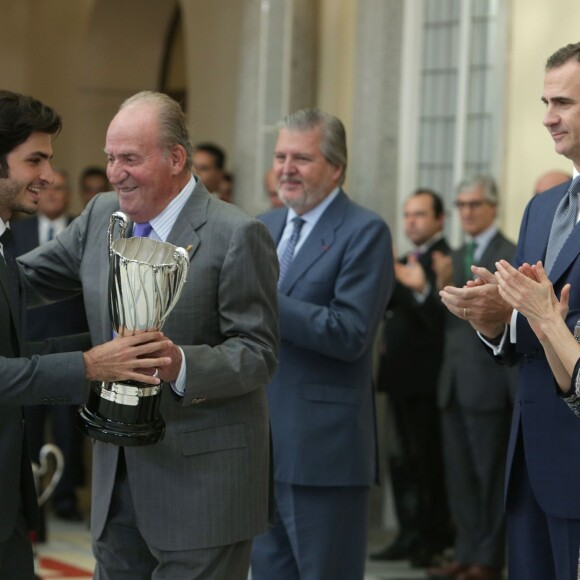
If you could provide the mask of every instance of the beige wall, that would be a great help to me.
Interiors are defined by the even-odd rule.
[[[506,120],[506,164],[504,170],[505,177],[503,190],[507,192],[502,219],[504,229],[513,239],[517,237],[523,210],[533,191],[534,182],[541,173],[553,169],[573,170],[571,162],[555,153],[553,143],[542,123],[544,107],[541,101],[545,63],[548,56],[563,45],[580,41],[577,24],[579,14],[577,0],[559,0],[557,11],[554,4],[543,0],[512,0],[509,54]]]
[[[0,0],[3,30],[0,36],[0,87],[33,95],[56,108],[63,116],[65,128],[54,144],[54,164],[69,170],[74,188],[82,168],[90,164],[105,165],[103,149],[107,126],[122,100],[140,90],[158,89],[166,34],[175,6],[181,4],[187,47],[187,87],[189,94],[190,126],[193,140],[212,139],[223,145],[228,152],[232,149],[239,51],[239,20],[244,0],[131,0],[20,0]],[[80,200],[74,196],[73,211],[80,211]]]

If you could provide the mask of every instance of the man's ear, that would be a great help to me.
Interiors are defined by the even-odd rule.
[[[186,164],[187,154],[185,149],[181,144],[177,144],[173,146],[171,151],[170,156],[171,161],[174,175],[181,173]]]

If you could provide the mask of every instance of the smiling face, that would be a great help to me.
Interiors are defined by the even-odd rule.
[[[302,215],[308,212],[321,202],[339,183],[342,172],[342,167],[333,165],[326,160],[321,150],[322,133],[320,128],[304,131],[291,130],[283,128],[279,132],[275,150],[273,168],[278,184],[278,194],[284,203],[295,210],[297,214]]]
[[[10,152],[7,156],[8,176],[0,179],[0,217],[7,222],[17,210],[29,214],[33,214],[37,211],[39,195],[42,189],[52,182],[53,174],[50,162],[52,157],[51,134],[35,132],[30,135],[28,139]]]
[[[178,194],[188,181],[189,175],[185,167],[185,149],[177,144],[172,149],[163,148],[160,143],[156,108],[148,103],[132,104],[119,111],[110,124],[107,132],[105,151],[107,155],[107,177],[117,193],[121,209],[136,223],[143,223],[159,215],[172,199]]]
[[[546,105],[546,111],[543,122],[555,142],[555,151],[573,161],[576,168],[580,168],[580,63],[575,60],[571,60],[558,67],[546,71],[542,100]]]

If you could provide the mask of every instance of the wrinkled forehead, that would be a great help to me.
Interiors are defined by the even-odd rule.
[[[115,115],[108,128],[106,136],[106,150],[110,147],[122,145],[126,147],[132,147],[139,151],[145,146],[157,143],[158,131],[157,117],[155,111],[151,106],[135,104],[122,109]]]

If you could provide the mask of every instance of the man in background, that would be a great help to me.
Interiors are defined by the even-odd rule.
[[[566,172],[554,170],[555,171],[550,171],[543,174],[537,179],[534,189],[534,195],[537,195],[554,187],[563,183],[569,182],[572,178],[571,174]]]
[[[96,166],[89,166],[82,171],[79,183],[80,191],[83,201],[85,207],[94,196],[100,193],[110,191],[111,187],[104,169]]]
[[[432,262],[433,251],[447,256],[451,251],[443,232],[445,216],[443,202],[438,193],[421,187],[406,200],[404,208],[404,227],[406,236],[413,245],[413,250],[395,262],[396,286],[386,311],[377,385],[379,390],[388,393],[388,412],[393,421],[392,435],[389,439],[388,463],[399,527],[398,536],[392,544],[370,556],[374,560],[393,560],[410,559],[413,566],[426,567],[447,547],[453,544],[453,534],[445,487],[439,411],[437,405],[437,388],[443,353],[445,311],[438,294]]]
[[[203,184],[210,193],[218,194],[219,198],[220,188],[224,177],[226,161],[226,156],[224,150],[216,144],[208,142],[203,142],[194,146],[192,159],[194,172],[200,177]],[[232,201],[225,198],[224,201]]]
[[[505,544],[503,498],[504,467],[510,420],[516,386],[514,369],[497,365],[481,346],[479,338],[468,322],[447,314],[443,368],[440,375],[438,400],[441,413],[448,500],[456,527],[455,560],[430,570],[434,578],[458,578],[462,580],[500,580],[505,558]],[[494,272],[496,260],[503,258],[511,261],[516,248],[496,227],[498,196],[495,180],[488,176],[476,176],[458,184],[456,203],[466,242],[449,256],[434,254],[434,264],[439,289],[450,284],[463,287],[472,277],[471,266],[476,262]]]
[[[281,199],[278,194],[278,184],[275,171],[273,168],[271,168],[265,172],[264,177],[264,190],[270,202],[270,208],[273,209],[284,207],[284,203]]]
[[[376,428],[372,366],[372,351],[376,330],[394,286],[392,246],[389,228],[379,216],[351,201],[343,190],[347,161],[346,134],[340,119],[318,110],[302,110],[288,116],[280,125],[273,163],[280,196],[286,206],[261,216],[277,246],[280,265],[278,291],[281,346],[279,370],[267,388],[273,441],[275,493],[277,505],[277,521],[267,532],[256,538],[252,558],[252,580],[362,580],[365,572],[369,488],[378,481]]]
[[[73,521],[80,521],[83,517],[80,511],[75,488],[84,483],[83,446],[85,439],[75,427],[76,413],[77,406],[50,405],[25,406],[25,412],[28,440],[33,461],[38,462],[40,449],[46,441],[45,434],[47,423],[51,425],[52,441],[63,451],[64,461],[64,469],[63,474],[51,498],[53,509],[58,518]],[[66,213],[70,199],[70,190],[67,172],[57,168],[53,172],[53,181],[40,192],[38,200],[38,213],[29,219],[19,220],[12,224],[16,255],[19,256],[52,239],[63,230],[73,219]],[[26,339],[30,341],[39,341],[47,338],[87,332],[88,328],[82,295],[65,301],[32,309],[28,312],[26,331]],[[42,542],[43,536],[42,531],[37,538]]]

